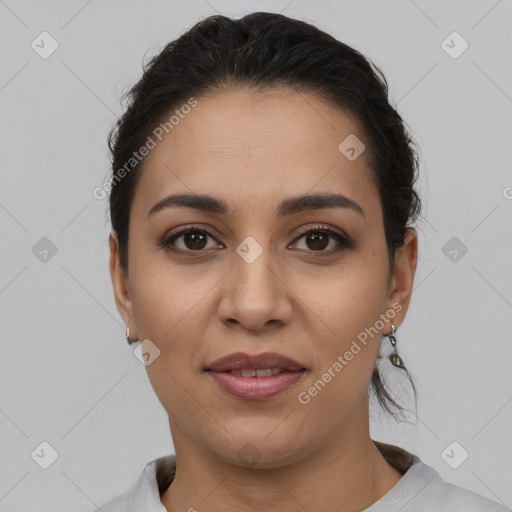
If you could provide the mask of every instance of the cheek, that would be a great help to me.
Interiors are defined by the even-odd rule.
[[[201,286],[193,286],[183,273],[170,268],[164,269],[151,264],[149,260],[135,264],[132,282],[133,310],[140,339],[148,339],[155,344],[160,352],[155,362],[147,367],[148,374],[153,386],[159,387],[158,396],[168,388],[175,393],[182,382],[195,373],[192,362],[202,335],[201,304],[208,289]]]
[[[298,402],[306,415],[303,421],[310,422],[309,418],[324,416],[327,409],[331,412],[322,428],[329,430],[329,425],[334,428],[351,416],[361,407],[362,401],[366,398],[369,384],[380,345],[381,337],[378,321],[383,310],[382,298],[385,282],[377,273],[348,273],[344,276],[332,281],[325,294],[310,294],[308,305],[321,321],[317,323],[322,332],[322,336],[315,336],[315,332],[310,333],[317,359],[315,367],[306,386],[298,390]],[[315,420],[312,419],[310,427],[314,427]]]
[[[190,316],[196,316],[202,300],[213,282],[213,278],[198,279],[194,277],[191,267],[172,265],[161,260],[159,253],[134,252],[133,263],[133,272],[130,270],[130,280],[132,284],[132,293],[135,318],[140,334],[161,343],[166,343],[176,337],[176,332],[183,328],[183,324],[190,323]]]
[[[150,365],[146,366],[148,377],[155,393],[164,408],[168,411],[190,411],[190,402],[198,372],[196,357],[200,349],[200,343],[204,336],[203,323],[201,316],[201,302],[208,288],[192,287],[183,276],[175,276],[159,272],[153,268],[147,270],[143,279],[134,279],[134,316],[141,339],[148,339],[158,347],[158,355]]]
[[[374,325],[380,314],[384,312],[386,302],[387,282],[387,277],[384,264],[379,264],[374,260],[367,259],[357,262],[355,257],[352,263],[348,263],[321,277],[321,279],[304,277],[297,284],[297,294],[318,320],[318,325],[326,334],[330,338],[346,342],[366,328]]]
[[[323,281],[324,287],[307,287],[308,282],[303,282],[302,296],[307,298],[306,305],[311,314],[311,325],[316,325],[316,336],[313,330],[310,335],[315,344],[314,348],[318,361],[316,372],[312,379],[319,379],[323,382],[328,382],[329,392],[325,394],[324,399],[329,400],[342,396],[351,401],[350,394],[355,399],[363,392],[372,374],[380,344],[382,327],[381,314],[385,312],[386,281],[385,264],[378,265],[373,261],[368,260],[361,264],[338,270],[336,274]]]

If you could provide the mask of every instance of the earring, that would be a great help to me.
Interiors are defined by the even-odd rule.
[[[131,340],[130,337],[130,330],[128,326],[126,328],[126,337],[128,344],[130,344],[134,343],[139,340]]]
[[[405,369],[405,367],[402,358],[399,356],[398,351],[396,347],[396,339],[394,335],[396,331],[396,329],[393,323],[391,321],[392,330],[390,334],[386,335],[389,339],[393,347],[394,351],[389,357],[390,360],[393,365],[400,368]]]

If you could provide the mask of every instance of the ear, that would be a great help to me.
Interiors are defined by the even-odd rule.
[[[392,309],[396,309],[396,304],[400,304],[402,307],[395,317],[394,323],[397,328],[406,316],[411,297],[414,279],[417,264],[418,238],[415,228],[407,228],[404,243],[395,253],[395,261],[390,292],[388,299],[388,308]],[[395,303],[395,308],[392,307]]]
[[[133,310],[133,306],[127,273],[120,263],[119,256],[119,247],[117,234],[114,230],[109,236],[110,256],[109,268],[112,282],[116,305],[119,312],[123,318],[125,325],[130,328],[130,335],[131,339],[137,339],[138,335],[134,319]]]

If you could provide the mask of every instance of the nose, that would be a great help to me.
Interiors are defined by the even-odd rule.
[[[293,292],[286,281],[286,277],[281,267],[271,260],[270,250],[266,249],[254,261],[249,262],[237,254],[234,255],[233,267],[226,277],[224,284],[218,312],[221,321],[231,327],[236,326],[252,331],[260,331],[274,328],[288,324],[291,320],[293,313]]]

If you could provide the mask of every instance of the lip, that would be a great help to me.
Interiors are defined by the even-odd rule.
[[[234,375],[228,372],[224,372],[210,371],[208,372],[216,383],[226,392],[235,397],[247,400],[262,400],[270,398],[286,390],[300,379],[306,372],[306,370],[298,371],[285,371],[277,375],[266,377],[245,377]]]
[[[252,355],[241,352],[236,352],[216,360],[206,366],[205,370],[215,372],[227,372],[231,370],[252,369],[256,370],[258,369],[277,368],[291,372],[296,372],[307,369],[303,365],[291,358],[274,352],[267,352],[256,355]],[[272,377],[264,377],[269,379]]]
[[[241,352],[237,352],[218,359],[208,365],[205,369],[222,389],[233,396],[248,400],[261,400],[270,398],[282,392],[291,386],[303,376],[307,369],[302,364],[291,358],[274,352],[267,352],[256,355],[252,355]],[[237,370],[248,369],[259,370],[278,367],[283,372],[276,375],[265,377],[244,377],[230,373],[231,370]]]

